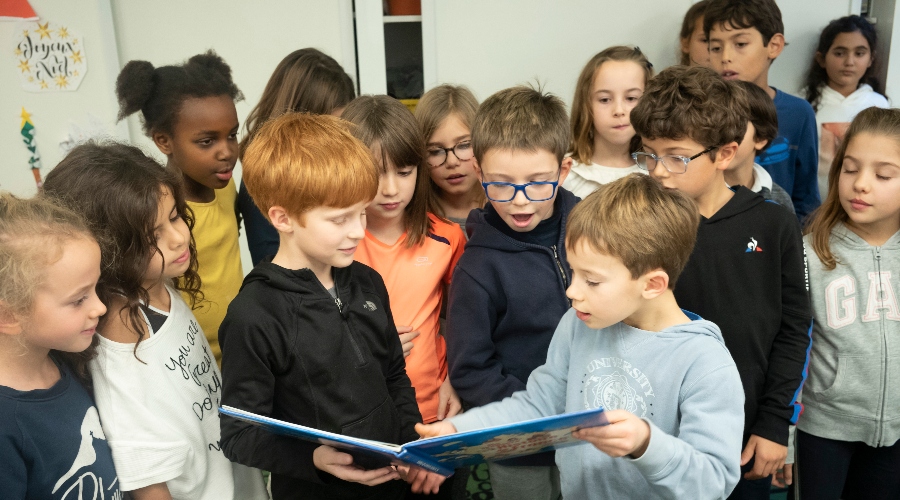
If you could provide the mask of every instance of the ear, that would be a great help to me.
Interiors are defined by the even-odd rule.
[[[738,143],[735,141],[732,142],[720,147],[716,152],[716,160],[714,164],[717,170],[726,170],[735,156],[738,148]]]
[[[13,314],[4,302],[0,301],[0,334],[11,335],[18,335],[22,333],[22,320]]]
[[[154,132],[152,135],[152,139],[158,148],[164,155],[168,156],[172,156],[173,146],[173,141],[171,136],[167,134],[160,132]]]
[[[767,140],[755,140],[754,138],[754,148],[757,152],[762,151],[769,145],[769,141]]]
[[[688,54],[690,51],[690,44],[691,36],[688,36],[690,37],[680,39],[680,49],[682,54]]]
[[[667,273],[661,269],[655,269],[643,275],[644,284],[643,297],[646,299],[652,299],[658,297],[668,290],[669,278]]]
[[[570,157],[565,157],[562,161],[560,166],[559,185],[562,185],[568,174],[573,164],[573,159]]]
[[[477,159],[473,159],[474,161],[473,165],[475,170],[475,172],[479,180],[479,182],[484,182],[483,177],[483,173],[479,163]]]
[[[768,59],[771,61],[775,59],[780,55],[783,50],[785,46],[785,42],[784,35],[780,33],[776,33],[770,40],[766,48],[767,52]]]
[[[825,64],[824,55],[820,52],[817,51],[814,57],[815,61],[820,67],[825,68]]]
[[[275,205],[269,208],[267,213],[271,223],[278,232],[283,233],[292,233],[294,230],[294,222],[283,207]]]

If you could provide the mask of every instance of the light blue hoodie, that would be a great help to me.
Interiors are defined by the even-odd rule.
[[[525,389],[501,401],[470,410],[450,419],[459,432],[591,408],[624,409],[648,421],[652,437],[646,452],[638,459],[612,458],[589,444],[560,449],[555,453],[560,472],[563,498],[573,499],[664,498],[718,499],[727,497],[739,480],[744,396],[738,372],[716,325],[689,313],[693,321],[656,332],[644,331],[619,323],[601,330],[590,329],[569,310],[561,320],[550,345],[546,363],[531,373]]]

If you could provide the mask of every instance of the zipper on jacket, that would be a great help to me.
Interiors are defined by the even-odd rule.
[[[337,283],[335,283],[335,293],[334,302],[336,305],[342,321],[342,326],[356,354],[359,361],[359,366],[365,365],[365,359],[349,325],[343,313],[343,304],[339,296]]]
[[[876,431],[877,435],[876,442],[876,446],[880,447],[884,445],[882,442],[884,432],[883,427],[885,423],[885,407],[887,392],[887,355],[888,349],[886,336],[884,311],[880,311],[881,318],[879,322],[883,353],[881,358],[882,372],[882,389],[880,413],[878,417]],[[876,272],[879,282],[879,294],[883,295],[884,291],[882,287],[881,274],[881,247],[875,247]]]
[[[564,285],[564,289],[568,289],[568,283],[566,275],[562,265],[558,254],[556,245],[552,245],[551,248],[553,252],[555,262],[559,271]]]

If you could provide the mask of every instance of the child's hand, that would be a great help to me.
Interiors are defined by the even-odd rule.
[[[411,484],[411,493],[434,494],[438,493],[439,488],[446,478],[438,474],[430,472],[415,466],[409,465],[398,465],[397,470],[403,480]]]
[[[442,420],[453,416],[461,412],[462,408],[460,399],[451,385],[449,376],[447,376],[439,389],[439,395],[438,420]]]
[[[420,331],[413,331],[411,326],[396,326],[402,346],[403,353],[404,357],[408,357],[413,346],[413,340],[420,335]]]
[[[772,477],[772,485],[779,488],[786,488],[792,484],[792,464],[784,464],[783,468],[777,471]]]
[[[744,474],[744,478],[751,480],[767,477],[775,473],[778,469],[782,469],[787,455],[787,447],[761,437],[756,435],[751,435],[746,446],[741,455],[741,466],[746,465],[751,459],[755,457],[754,465],[752,470]]]
[[[440,421],[430,424],[416,424],[415,429],[421,438],[425,438],[436,437],[455,433],[458,431],[453,424],[448,421]]]
[[[390,466],[372,470],[365,470],[353,464],[353,459],[351,455],[341,452],[330,446],[322,445],[315,449],[313,455],[313,461],[316,468],[343,480],[360,483],[369,486],[374,486],[392,480],[401,478],[396,470]]]
[[[634,458],[638,458],[643,455],[647,448],[650,438],[650,428],[648,423],[626,410],[612,410],[605,412],[609,425],[580,429],[573,433],[575,438],[587,441],[603,452],[612,457],[618,457],[630,455]]]

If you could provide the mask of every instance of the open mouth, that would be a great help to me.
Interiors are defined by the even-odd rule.
[[[511,214],[514,224],[518,227],[527,227],[531,222],[533,220],[534,214]]]
[[[454,174],[449,176],[445,179],[447,183],[451,184],[452,185],[457,185],[463,182],[466,176],[465,174]]]
[[[591,316],[591,314],[582,312],[576,310],[576,315],[579,320],[586,322]]]
[[[728,70],[727,70],[722,73],[722,77],[727,80],[730,80],[737,79],[738,75],[738,73],[734,71]]]

